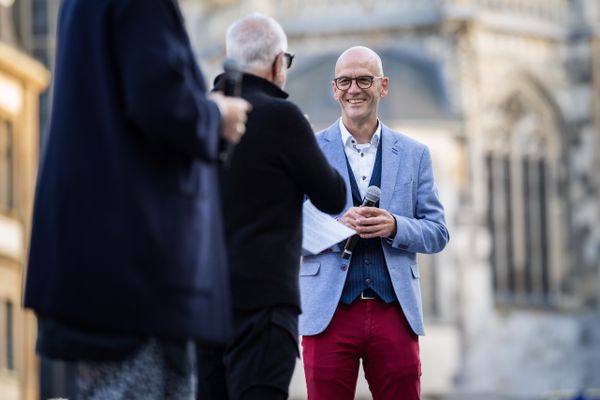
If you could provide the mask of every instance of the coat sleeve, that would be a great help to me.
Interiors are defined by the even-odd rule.
[[[121,0],[116,2],[113,19],[114,27],[112,40],[116,66],[121,81],[123,105],[128,121],[149,140],[166,143],[187,154],[208,161],[213,161],[217,159],[219,134],[221,120],[219,111],[216,104],[207,99],[203,79],[194,57],[176,5],[170,0]]]
[[[310,201],[321,211],[331,214],[336,214],[342,211],[345,205],[346,197],[346,187],[342,176],[331,166],[318,146],[314,133],[309,123],[297,107],[293,106],[280,114],[285,116],[290,128],[289,142],[285,146],[285,158],[288,169],[293,177],[303,189]]]
[[[413,218],[394,214],[397,230],[395,237],[387,241],[394,247],[409,252],[422,253],[435,253],[443,250],[449,239],[449,234],[445,223],[443,206],[440,202],[434,181],[430,151],[424,146],[419,165],[418,172],[416,206]]]

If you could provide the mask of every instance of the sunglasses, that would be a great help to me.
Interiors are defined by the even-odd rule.
[[[290,69],[292,65],[295,55],[291,53],[285,52],[283,54],[285,61],[287,70],[288,69]]]

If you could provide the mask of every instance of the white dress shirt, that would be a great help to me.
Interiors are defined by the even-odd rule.
[[[356,140],[346,128],[340,118],[339,125],[342,141],[347,158],[355,178],[361,196],[361,200],[364,199],[372,175],[381,133],[381,125],[378,120],[376,129],[369,143],[363,144],[358,144]]]

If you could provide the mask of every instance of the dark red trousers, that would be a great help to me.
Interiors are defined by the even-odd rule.
[[[360,359],[362,359],[366,378],[374,400],[418,400],[420,396],[420,378],[421,372],[418,337],[410,328],[398,303],[385,304],[379,300],[364,300],[358,299],[350,305],[340,303],[329,326],[320,335],[302,337],[303,359],[309,400],[354,400]]]

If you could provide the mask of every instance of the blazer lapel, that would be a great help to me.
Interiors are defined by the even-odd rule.
[[[341,174],[344,179],[347,188],[346,199],[346,208],[338,215],[342,215],[345,211],[353,205],[351,188],[349,175],[344,148],[341,138],[341,133],[339,129],[339,119],[324,132],[323,137],[324,143],[322,147],[323,152],[332,166]]]
[[[389,209],[390,204],[398,174],[400,161],[400,153],[398,145],[398,140],[391,130],[382,124],[381,141],[382,139],[382,166],[381,189],[380,208]]]

